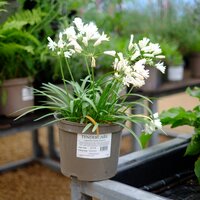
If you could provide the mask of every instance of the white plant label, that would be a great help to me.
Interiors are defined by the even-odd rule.
[[[98,134],[100,135],[92,134],[78,134],[77,137],[77,149],[76,153],[77,157],[81,158],[94,159],[98,159],[110,157],[111,151],[111,146],[112,134],[110,133],[106,133],[108,134]]]
[[[33,95],[33,88],[25,87],[23,88],[22,89],[22,100],[25,101],[33,100],[34,96]]]

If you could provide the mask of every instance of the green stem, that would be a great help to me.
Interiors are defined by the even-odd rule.
[[[129,93],[130,95],[134,87],[132,84],[132,86],[128,93],[127,93],[125,98],[123,98],[122,103],[124,103],[126,99],[129,95]]]
[[[85,55],[86,68],[87,66],[88,73],[90,77],[91,86],[93,91],[93,97],[95,95],[95,91],[94,86],[95,88],[94,81],[94,71],[93,66],[91,71],[93,72],[90,72],[90,68],[87,60],[87,58]]]
[[[62,62],[62,58],[61,56],[59,60],[60,62],[60,68],[62,79],[64,86],[65,90],[67,90],[67,88],[64,75]]]
[[[60,60],[60,71],[61,71],[61,76],[62,76],[63,84],[64,84],[64,88],[70,101],[70,97],[68,92],[67,85],[66,85],[65,77],[64,77],[63,65],[62,65],[62,58],[60,57],[59,61]],[[67,62],[68,69],[71,70],[69,69],[69,65],[68,62],[66,61]],[[65,59],[66,60],[66,59]],[[71,71],[70,72],[71,72]]]
[[[72,81],[74,82],[74,78],[71,71],[69,64],[67,60],[67,58],[65,58],[65,62],[66,62],[69,73]]]
[[[91,75],[90,70],[86,56],[84,57],[85,59],[86,66],[88,73],[89,77],[90,75],[90,81],[91,79]]]
[[[94,67],[92,67],[92,81],[93,81],[93,83],[94,83]],[[94,84],[93,85],[94,85]]]

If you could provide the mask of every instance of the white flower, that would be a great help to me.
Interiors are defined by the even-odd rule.
[[[129,87],[130,85],[130,81],[131,83],[130,77],[126,76],[123,78],[123,85]]]
[[[137,77],[133,79],[132,85],[139,88],[143,86],[145,83],[144,79],[141,78],[141,77]]]
[[[141,55],[140,51],[136,50],[138,51],[133,52],[135,53],[131,56],[131,59],[132,61],[136,59]]]
[[[158,43],[154,44],[155,43],[150,43],[149,46],[151,50],[151,51],[154,55],[158,55],[158,54],[162,53],[162,49],[161,51],[160,46]]]
[[[65,50],[64,55],[66,58],[70,58],[75,52],[75,50],[71,49],[68,50],[70,51],[66,51]]]
[[[69,41],[71,42],[67,45],[70,46],[74,46],[74,50],[78,53],[81,53],[82,52],[82,48],[81,47],[76,40],[71,40],[73,41]]]
[[[89,24],[84,25],[85,36],[89,42],[89,40],[97,40],[100,36],[99,31],[98,33],[98,29],[97,27],[94,23],[90,22]]]
[[[145,83],[143,79],[133,77],[132,74],[127,74],[123,79],[123,84],[127,86],[128,88],[130,85],[130,84],[136,87],[141,87]]]
[[[133,44],[133,40],[134,38],[133,34],[131,34],[129,43],[128,48],[129,52],[133,47],[134,45]]]
[[[77,38],[77,36],[75,30],[73,26],[71,26],[67,28],[63,31],[64,36],[65,34],[70,42],[71,39],[72,40],[78,39]]]
[[[145,126],[145,130],[144,130],[146,134],[152,134],[155,130],[155,125],[151,123],[146,123]]]
[[[154,56],[155,55],[150,53],[146,53],[144,54],[143,55],[143,56],[153,58]]]
[[[63,40],[63,34],[61,32],[59,35],[59,39],[57,44],[58,48],[64,49],[63,48],[65,47],[65,42]]]
[[[139,61],[133,66],[134,71],[139,74],[145,79],[147,79],[149,76],[149,70],[147,69],[145,69],[145,67],[143,59]]]
[[[146,59],[144,58],[142,59],[141,59],[135,63],[135,69],[136,67],[138,71],[140,67],[145,65],[146,63]]]
[[[145,131],[147,134],[151,134],[152,133],[157,129],[162,129],[162,124],[159,118],[159,117],[158,113],[154,113],[153,115],[153,119],[148,123],[145,124]]]
[[[148,38],[144,37],[143,39],[138,42],[140,48],[143,49],[145,47],[146,47],[150,40]]]
[[[156,63],[155,66],[158,70],[159,70],[164,74],[165,73],[166,65],[165,67],[163,62],[158,62],[160,63]]]
[[[107,55],[114,56],[116,55],[116,51],[112,50],[110,51],[104,51],[103,53]]]
[[[155,57],[159,59],[164,59],[166,57],[163,55],[156,55]]]
[[[53,51],[56,49],[57,45],[57,43],[53,41],[50,37],[47,37],[48,41],[49,41],[48,46],[49,49]]]
[[[131,68],[130,67],[128,61],[129,60],[126,60],[121,52],[117,53],[117,54],[119,58],[120,59],[116,58],[115,58],[113,66],[115,70],[117,70],[119,72],[123,72],[127,73],[127,70]]]
[[[81,18],[76,17],[73,21],[73,22],[80,33],[83,34],[85,33],[85,29],[84,24]]]
[[[101,41],[109,41],[109,39],[105,33],[104,35],[104,31],[101,36],[100,34],[100,36],[94,44],[94,47],[99,45],[103,42]]]
[[[85,46],[88,46],[88,38],[87,37],[83,37],[82,41]]]
[[[154,118],[158,118],[159,117],[158,112],[154,113],[153,116]]]
[[[162,128],[162,124],[160,120],[161,119],[155,119],[154,122],[155,126],[157,129],[161,129]]]
[[[154,120],[153,121],[154,124],[157,129],[161,129],[162,128],[162,124],[159,118],[159,117],[158,113],[154,113],[153,116]]]
[[[70,58],[72,54],[68,51],[66,51],[65,50],[64,55],[66,58]]]

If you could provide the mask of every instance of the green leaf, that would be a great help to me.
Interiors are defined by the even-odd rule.
[[[70,101],[70,110],[72,114],[74,110],[74,101]]]
[[[196,155],[200,153],[200,134],[196,133],[192,136],[191,142],[188,144],[185,154],[186,155]]]
[[[90,104],[97,113],[97,109],[93,101],[90,99],[86,97],[83,98],[83,100],[89,103],[89,106]]]
[[[195,119],[196,121],[196,116],[194,112],[188,111],[181,107],[176,107],[178,108],[172,108],[167,111],[163,111],[159,116],[160,116],[160,119],[163,125],[167,125],[171,124],[171,126],[172,128],[177,127],[182,125],[186,125],[193,126]]]
[[[88,123],[84,128],[82,132],[83,133],[87,131],[93,124],[92,123]]]
[[[200,100],[200,87],[194,87],[193,89],[189,88],[186,89],[186,91],[190,96],[199,98]]]
[[[30,11],[31,10],[26,10],[19,12],[15,12],[17,13],[13,16],[9,17],[5,23],[4,22],[3,29],[16,29],[20,30],[26,25],[32,25],[40,23],[42,20],[42,16],[44,15],[40,9],[38,8],[39,9],[34,9]]]
[[[124,124],[120,122],[115,122],[115,124],[117,124],[126,129],[132,134],[142,149],[142,145],[141,142],[135,132],[130,128]]]
[[[142,148],[146,148],[149,141],[152,135],[151,134],[147,134],[143,132],[142,133],[139,138],[140,142],[141,142]]]
[[[88,103],[84,102],[82,104],[82,110],[83,116],[86,116],[87,112]]]
[[[87,76],[83,81],[81,87],[83,91],[85,87],[87,82],[88,82],[88,81],[90,77],[91,76]]]
[[[92,130],[92,132],[95,132],[97,129],[99,125],[100,124],[96,123]]]

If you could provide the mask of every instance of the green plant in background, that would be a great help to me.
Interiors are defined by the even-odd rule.
[[[145,64],[154,67],[164,73],[165,69],[161,60],[163,57],[159,44],[152,43],[148,38],[144,38],[137,43],[133,43],[133,34],[128,44],[128,48],[124,51],[117,52],[111,49],[103,49],[99,47],[109,40],[108,36],[104,32],[100,33],[96,25],[92,22],[88,23],[84,23],[81,18],[75,18],[71,26],[68,27],[59,33],[55,41],[48,37],[48,47],[60,61],[60,68],[64,89],[50,83],[44,84],[40,90],[35,90],[36,95],[48,97],[44,105],[31,107],[33,108],[19,117],[36,110],[46,109],[50,109],[49,113],[42,116],[41,118],[57,114],[57,118],[51,122],[55,122],[61,120],[65,120],[87,124],[82,132],[84,132],[93,126],[93,131],[98,133],[98,128],[100,124],[109,124],[111,123],[118,124],[127,129],[134,135],[142,147],[142,143],[131,129],[123,123],[126,121],[137,123],[145,123],[145,128],[142,135],[150,135],[156,129],[161,129],[161,124],[157,114],[153,114],[149,108],[142,104],[139,100],[133,101],[127,101],[128,96],[135,96],[150,101],[145,97],[135,93],[131,93],[132,89],[143,86],[147,78],[149,77],[148,70],[145,69]],[[87,69],[87,76],[79,83],[75,81],[72,72],[73,65],[70,65],[70,60],[73,60],[75,57],[85,61],[85,63],[82,67]],[[112,71],[96,78],[95,73],[101,55],[111,56],[115,61],[108,66],[113,66]],[[132,109],[136,105],[142,105],[150,114],[150,116],[143,115],[129,114],[127,109]],[[128,94],[120,95],[125,86],[129,87],[132,86]],[[64,73],[67,69],[71,77],[71,81],[65,80]],[[72,91],[68,90],[67,83],[72,87]],[[62,62],[64,57],[65,63]]]
[[[37,64],[38,75],[36,78],[35,83],[36,87],[39,87],[41,83],[40,81],[41,79],[47,82],[52,82],[60,84],[61,82],[60,70],[57,58],[49,56],[49,52],[46,45],[47,41],[46,34],[53,38],[55,37],[55,32],[59,30],[63,30],[64,27],[66,27],[76,14],[80,13],[82,9],[85,11],[90,4],[91,0],[80,1],[76,1],[68,0],[70,1],[62,0],[58,1],[52,0],[46,0],[45,2],[42,0],[36,0],[32,1],[24,0],[18,0],[20,3],[20,9],[23,10],[24,8],[31,9],[41,9],[45,15],[43,18],[41,23],[34,27],[33,34],[40,40],[41,44],[39,48],[40,54],[40,59]],[[72,65],[74,65],[73,71],[75,75],[75,80],[79,80],[85,75],[86,71],[82,69],[83,62],[74,58]],[[68,71],[64,71],[66,79],[70,79],[70,75],[69,75]]]
[[[165,61],[167,66],[178,66],[183,64],[183,57],[180,52],[178,48],[179,48],[179,46],[175,41],[174,43],[171,39],[171,41],[167,41],[165,40],[161,42],[160,43],[161,47],[164,55],[165,55]]]
[[[190,126],[194,128],[194,133],[192,136],[191,141],[188,146],[186,150],[185,155],[200,155],[200,105],[196,105],[192,110],[186,110],[182,107],[172,108],[166,111],[164,111],[160,114],[160,118],[163,125],[169,125],[173,128],[181,126],[186,125]],[[187,88],[186,93],[190,95],[192,97],[198,98],[200,102],[200,87],[195,87],[193,88]],[[200,161],[199,157],[195,163],[194,171],[200,183]]]
[[[56,62],[57,61],[53,58],[49,56],[47,47],[46,46],[47,38],[46,40],[46,35],[51,35],[53,38],[55,32],[61,25],[62,20],[61,19],[59,24],[58,20],[63,15],[62,11],[64,8],[63,3],[64,5],[64,1],[59,1],[46,0],[48,1],[36,0],[31,1],[25,0],[18,0],[18,12],[24,12],[24,10],[28,11],[39,10],[40,10],[42,14],[40,22],[31,27],[28,28],[34,36],[35,37],[40,41],[40,45],[38,46],[38,50],[39,54],[37,55],[37,59],[35,62],[35,68],[37,71],[37,76],[35,76],[35,84],[34,82],[35,87],[39,87],[41,83],[41,79],[45,82],[51,81],[53,76],[55,67],[54,66]],[[67,20],[64,21],[67,22]]]
[[[176,20],[172,20],[169,27],[170,28],[169,33],[169,39],[171,38],[178,42],[179,44],[179,50],[180,48],[182,54],[185,55],[196,52],[200,52],[200,25],[199,11],[200,5],[198,1],[194,1],[194,4],[185,4],[185,5],[181,7],[181,11],[179,16],[176,17]]]
[[[5,1],[0,1],[0,13],[3,12],[7,12],[7,9],[6,11],[5,7],[7,4],[7,2]]]
[[[33,35],[31,31],[27,30],[26,26],[27,27],[31,27],[36,24],[40,22],[42,17],[42,14],[40,10],[35,10],[31,11],[25,11],[21,12],[9,17],[4,23],[0,25],[0,58],[1,62],[0,77],[1,84],[3,80],[8,79],[21,77],[32,76],[36,73],[36,69],[34,65],[35,59],[36,61],[37,48],[40,44],[39,40]]]

